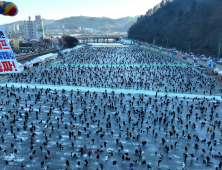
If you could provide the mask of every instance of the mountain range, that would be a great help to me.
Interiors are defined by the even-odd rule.
[[[62,29],[63,25],[64,25],[66,29],[76,29],[79,27],[86,28],[90,28],[98,30],[106,31],[107,30],[125,32],[127,32],[130,26],[135,22],[136,22],[138,16],[132,17],[125,17],[117,19],[107,18],[109,17],[98,17],[78,16],[73,16],[71,17],[65,18],[57,20],[51,20],[43,19],[44,27],[46,29],[51,30],[58,29]],[[23,21],[17,21],[17,22],[6,24],[3,26],[8,26],[14,24],[19,24],[20,26],[20,30],[24,28]]]

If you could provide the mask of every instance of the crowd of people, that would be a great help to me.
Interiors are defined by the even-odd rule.
[[[91,170],[126,169],[213,169],[220,169],[222,165],[221,160],[221,117],[220,113],[221,107],[221,100],[214,98],[215,94],[219,93],[219,87],[209,78],[197,70],[167,58],[133,47],[106,47],[98,48],[75,54],[60,61],[58,66],[54,65],[41,67],[26,73],[22,73],[2,82],[0,89],[1,130],[0,157],[6,163],[0,165],[0,169],[15,169],[19,167],[30,169],[87,169]],[[131,89],[156,90],[156,95],[141,94],[132,92]],[[67,89],[57,90],[56,85],[65,86],[79,86],[78,90]],[[110,92],[99,92],[90,90],[91,87],[97,88],[102,87],[113,90]],[[192,97],[187,93],[201,93],[203,97]],[[129,89],[128,93],[117,92],[116,89]],[[184,94],[184,97],[171,96],[171,93]],[[38,88],[30,88],[29,84],[38,84]],[[82,90],[83,85],[88,90]],[[165,94],[159,92],[171,92]],[[45,85],[40,88],[41,83]],[[20,84],[19,88],[16,84]]]
[[[42,84],[63,85],[94,87],[117,88],[137,89],[154,90],[169,92],[195,93],[210,94],[215,94],[220,93],[219,87],[217,87],[215,82],[190,66],[183,65],[176,61],[135,48],[108,47],[106,48],[95,48],[88,52],[71,56],[59,62],[61,66],[54,67],[54,66],[42,68],[28,73],[21,77],[19,75],[15,78],[15,82],[38,83]],[[82,65],[72,66],[73,63],[83,64]],[[86,64],[94,64],[92,68]]]

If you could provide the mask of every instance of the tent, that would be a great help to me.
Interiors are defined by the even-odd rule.
[[[66,54],[70,53],[72,49],[67,49],[63,50],[64,54]]]
[[[24,63],[23,66],[24,67],[28,67],[29,63],[28,61]]]
[[[33,64],[27,61],[28,62],[26,62],[23,64],[24,68],[29,68],[33,67]]]
[[[199,63],[200,58],[198,57],[193,57],[193,63]]]
[[[51,60],[57,59],[58,55],[59,54],[53,53],[50,59]]]
[[[45,59],[45,61],[49,61],[53,59],[51,58],[54,56],[50,55],[52,56],[47,56]]]
[[[41,59],[37,57],[37,58],[34,59],[29,62],[33,64],[33,65],[39,63],[43,62],[42,61],[42,59]]]
[[[133,44],[133,41],[125,39],[121,39],[120,42],[127,45]]]
[[[217,68],[215,69],[214,70],[214,74],[216,74],[220,72],[221,71]]]
[[[53,54],[51,53],[47,54],[46,54],[44,59],[46,60],[44,61],[48,61],[52,60],[53,56]]]
[[[48,58],[48,54],[45,55],[37,57],[40,59],[41,59],[42,63],[45,63],[46,61],[47,56]]]
[[[79,50],[84,48],[84,46],[80,45],[78,45],[70,49],[65,49],[60,52],[62,53],[63,51],[64,54],[68,54],[75,51],[75,50]]]
[[[41,62],[51,61],[49,60],[56,59],[58,56],[58,54],[54,53],[50,53],[42,56],[37,57],[41,60]]]
[[[55,54],[54,54],[52,59],[57,59],[59,55],[57,53]]]
[[[22,73],[24,71],[24,67],[22,63],[21,65],[21,63],[17,62],[20,70]]]

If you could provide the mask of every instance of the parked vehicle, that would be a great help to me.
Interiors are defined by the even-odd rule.
[[[207,60],[212,60],[212,57],[208,57]]]
[[[199,68],[200,70],[205,71],[205,67],[202,65],[200,65]]]
[[[206,68],[202,65],[198,66],[201,68]]]
[[[214,61],[218,61],[218,59],[216,58],[211,59]]]
[[[193,63],[195,64],[193,64],[195,68],[199,68],[199,64]]]
[[[220,59],[220,60],[216,62],[222,64],[222,59]]]
[[[206,61],[208,59],[205,57],[201,57],[201,60]]]

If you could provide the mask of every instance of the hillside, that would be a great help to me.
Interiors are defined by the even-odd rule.
[[[127,17],[116,19],[114,19],[106,17],[94,17],[80,16],[77,16],[73,17],[65,18],[58,20],[49,20],[43,19],[45,29],[62,29],[63,23],[66,29],[75,29],[80,26],[83,28],[91,28],[99,30],[103,30],[122,31],[127,32],[132,23],[133,23],[136,21],[137,17]],[[23,21],[17,21],[19,22],[11,23],[12,24],[17,24],[21,25],[21,30],[23,26]],[[11,24],[7,24],[3,26],[6,26]]]
[[[86,28],[91,28],[99,30],[99,29],[103,30],[105,29],[109,29],[114,31],[118,31],[121,30],[126,32],[129,28],[131,26],[126,27],[126,25],[130,22],[134,22],[136,21],[136,17],[128,17],[117,19],[115,19],[104,17],[97,18],[95,17],[77,16],[79,17],[72,17],[66,18],[59,20],[55,20],[53,23],[45,25],[45,28],[52,29],[52,28],[61,29],[63,24],[64,24],[65,28],[70,29],[76,28],[79,26]]]
[[[164,47],[175,47],[180,50],[189,52],[189,43],[190,45],[190,51],[198,53],[204,53],[217,56],[218,54],[219,42],[222,37],[222,1],[220,0],[163,0],[160,4],[156,5],[153,9],[149,9],[145,15],[139,17],[135,23],[131,26],[128,32],[130,38],[134,38],[153,43],[155,38],[155,43]]]

